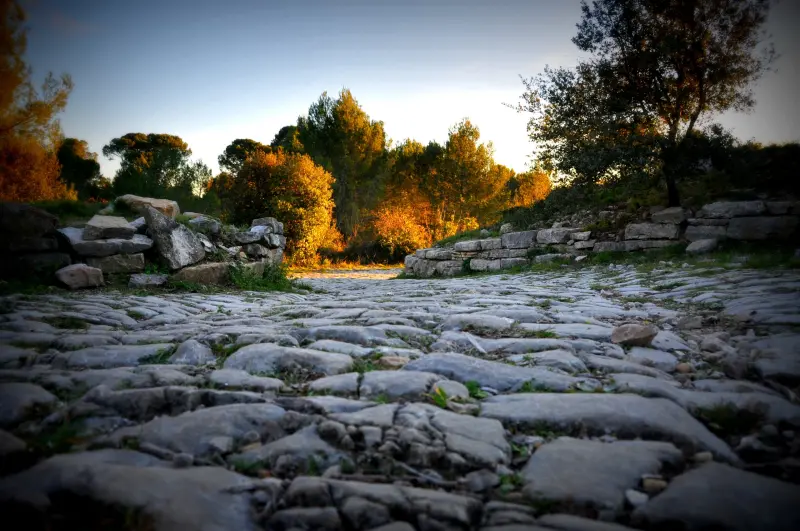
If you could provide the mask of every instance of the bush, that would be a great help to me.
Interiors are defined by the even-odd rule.
[[[418,223],[415,218],[414,206],[409,204],[382,207],[376,211],[373,225],[376,235],[376,243],[387,250],[390,257],[402,257],[413,252],[417,249],[427,247],[430,243],[430,235],[427,229]]]
[[[60,166],[56,155],[48,151],[33,139],[8,134],[0,138],[0,201],[17,202],[27,202],[40,200],[77,199],[77,193],[60,180]]]
[[[315,163],[307,155],[286,153],[281,150],[271,153],[257,152],[250,157],[232,180],[229,210],[231,220],[235,223],[249,224],[253,218],[272,216],[284,223],[287,240],[286,250],[295,262],[313,261],[331,224],[333,208],[332,191],[333,176]]]

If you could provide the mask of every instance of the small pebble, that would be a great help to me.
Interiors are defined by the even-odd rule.
[[[680,373],[685,374],[692,372],[693,370],[692,366],[688,363],[683,362],[676,365],[675,370]]]
[[[771,424],[767,424],[762,426],[760,431],[763,436],[768,437],[777,437],[779,433],[778,428]]]
[[[177,468],[183,468],[190,467],[194,462],[194,455],[187,453],[177,453],[173,458],[173,465]]]
[[[657,478],[644,478],[642,481],[642,488],[646,493],[651,494],[655,494],[659,493],[665,489],[668,484],[665,480]]]

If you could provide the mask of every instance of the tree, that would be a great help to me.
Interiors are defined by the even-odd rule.
[[[63,75],[59,80],[49,73],[38,92],[31,81],[31,71],[23,59],[26,47],[25,12],[15,0],[0,0],[0,199],[12,201],[29,201],[45,199],[74,198],[76,194],[59,180],[59,166],[55,152],[57,142],[61,135],[60,125],[56,117],[65,107],[73,85],[69,75]]]
[[[252,219],[264,216],[272,216],[284,222],[287,239],[287,250],[298,262],[314,259],[331,224],[333,207],[332,190],[333,178],[330,173],[314,163],[311,158],[303,154],[287,153],[280,149],[270,153],[258,151],[248,158],[233,179],[231,193],[233,205],[231,211],[232,221],[249,224]]]
[[[111,158],[115,156],[121,158],[121,165],[114,179],[114,189],[118,194],[128,193],[150,196],[163,195],[167,188],[178,186],[184,179],[184,170],[191,152],[187,144],[178,136],[166,134],[129,133],[121,137],[112,139],[103,149],[104,156]]]
[[[347,237],[352,237],[361,221],[362,212],[373,207],[379,198],[382,187],[381,177],[385,175],[386,153],[386,140],[382,121],[372,121],[362,109],[349,90],[343,89],[335,101],[324,92],[317,102],[311,105],[307,116],[299,118],[297,125],[299,142],[315,162],[333,174],[335,179],[334,190],[337,228]]]
[[[524,81],[526,89],[518,109],[534,113],[529,123],[530,138],[539,146],[542,162],[577,182],[592,183],[604,179],[623,179],[627,177],[656,177],[665,182],[669,205],[679,204],[677,181],[685,162],[684,148],[704,116],[729,110],[746,111],[755,105],[750,85],[765,72],[774,58],[772,46],[757,50],[763,38],[762,30],[769,7],[769,0],[594,0],[590,3],[583,0],[582,17],[573,43],[582,51],[592,55],[573,69],[548,69],[536,79]]]
[[[522,207],[529,206],[537,201],[545,199],[550,192],[551,188],[551,183],[550,176],[541,166],[537,164],[531,170],[524,173],[513,175],[508,181],[508,188],[511,207]]]
[[[421,188],[430,199],[437,221],[434,237],[438,238],[453,234],[458,231],[469,230],[492,220],[502,207],[505,184],[510,175],[506,172],[499,169],[493,159],[493,148],[491,143],[480,143],[480,130],[465,118],[450,129],[448,140],[441,152],[437,153],[436,145],[428,146],[431,150],[429,156],[435,156],[432,167],[422,179]]]
[[[270,146],[275,149],[279,147],[288,152],[304,153],[305,149],[300,140],[300,134],[297,126],[293,125],[289,125],[281,128],[272,140]]]
[[[224,151],[218,158],[218,162],[221,169],[231,173],[235,173],[239,171],[247,158],[257,151],[261,151],[267,153],[271,152],[271,147],[250,139],[237,139],[228,145]]]
[[[86,141],[73,138],[65,138],[57,150],[57,157],[61,167],[60,177],[61,181],[73,187],[81,198],[92,197],[93,185],[98,183],[101,178],[100,166],[97,160],[97,154],[90,152]]]

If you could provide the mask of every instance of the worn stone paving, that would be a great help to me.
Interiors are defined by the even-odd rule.
[[[20,522],[21,529],[81,528],[104,525],[125,529],[337,529],[399,531],[411,529],[560,530],[683,529],[800,529],[800,460],[800,274],[794,272],[698,268],[666,263],[645,274],[622,264],[577,271],[419,280],[387,280],[392,271],[305,275],[313,293],[136,294],[104,292],[0,298],[0,500],[5,522]],[[658,334],[644,347],[611,341],[614,328],[626,323],[658,327]]]

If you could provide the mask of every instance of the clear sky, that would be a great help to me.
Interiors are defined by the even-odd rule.
[[[87,140],[92,151],[98,152],[103,173],[112,177],[119,163],[103,158],[101,149],[110,139],[132,132],[177,134],[187,142],[195,155],[217,172],[217,157],[234,138],[251,138],[268,144],[281,126],[293,124],[324,91],[334,95],[347,86],[371,118],[384,121],[387,135],[397,142],[409,137],[422,142],[446,140],[448,128],[466,116],[480,128],[483,141],[493,141],[496,161],[523,172],[532,150],[526,134],[527,117],[501,105],[517,101],[523,89],[519,76],[531,77],[546,66],[573,66],[579,55],[571,40],[581,13],[578,0],[21,0],[29,14],[28,60],[38,80],[49,71],[70,73],[76,85],[61,121],[65,135]],[[800,38],[795,30],[800,19],[800,0],[782,0],[772,11],[768,28],[782,57],[756,88],[757,106],[753,113],[724,116],[720,121],[741,138],[775,142],[800,141],[800,107],[796,91],[800,83]]]

